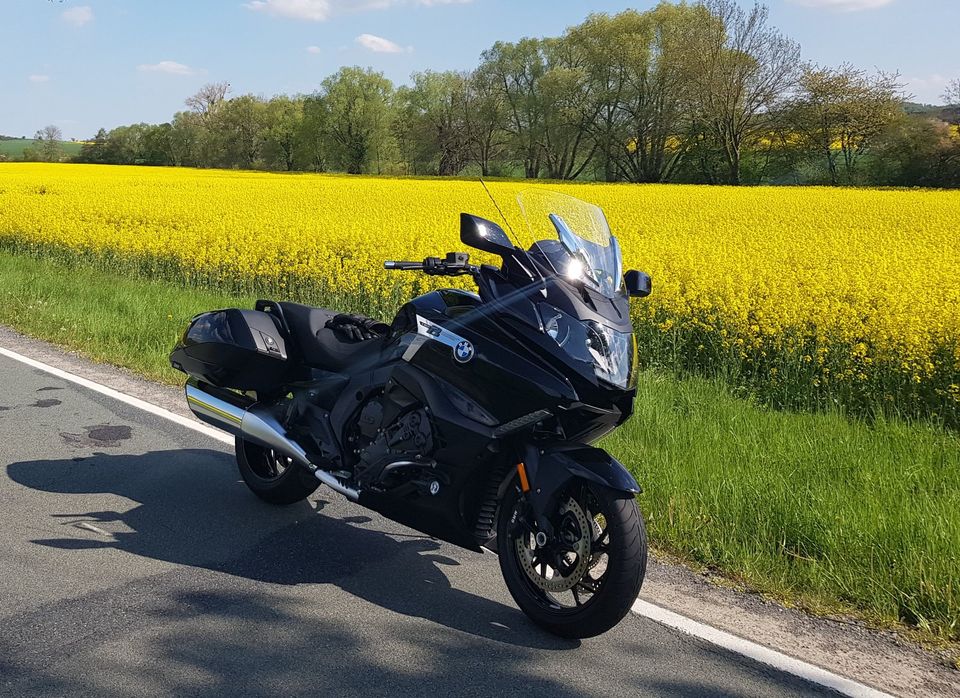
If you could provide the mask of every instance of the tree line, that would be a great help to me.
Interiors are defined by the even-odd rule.
[[[229,83],[208,84],[185,101],[186,108],[165,124],[137,124],[99,131],[76,158],[81,162],[411,175],[472,175],[646,183],[671,182],[960,186],[960,108],[919,109],[907,103],[898,75],[864,71],[848,64],[827,68],[802,61],[799,45],[770,24],[766,6],[741,7],[735,0],[704,0],[692,4],[663,2],[651,10],[592,15],[560,36],[494,43],[471,72],[414,72],[409,85],[394,86],[381,72],[349,66],[326,78],[314,94],[265,98],[249,94],[233,96]],[[960,82],[955,80],[944,97],[949,104],[960,105]]]

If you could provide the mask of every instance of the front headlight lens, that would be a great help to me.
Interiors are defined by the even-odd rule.
[[[588,336],[587,347],[594,361],[595,371],[598,377],[619,387],[628,389],[634,387],[636,380],[637,348],[634,334],[619,332],[597,322],[586,322]]]
[[[636,380],[637,349],[634,333],[622,333],[596,322],[585,322],[570,316],[547,304],[541,304],[540,309],[544,332],[554,340],[574,359],[592,364],[597,377],[621,388],[628,389],[634,387]]]

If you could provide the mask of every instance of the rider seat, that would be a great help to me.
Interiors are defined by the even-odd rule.
[[[300,353],[304,363],[314,367],[336,372],[343,372],[350,368],[359,367],[365,360],[372,365],[373,358],[382,345],[382,337],[358,341],[351,341],[327,326],[327,322],[339,314],[329,309],[313,307],[290,302],[279,303],[291,332],[293,341]]]

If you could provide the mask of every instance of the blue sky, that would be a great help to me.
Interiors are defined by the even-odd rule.
[[[2,0],[3,39],[0,48],[0,134],[29,136],[48,123],[60,125],[66,137],[87,138],[99,128],[140,121],[161,122],[183,107],[183,100],[205,82],[226,80],[236,95],[313,92],[324,77],[344,65],[372,66],[396,82],[405,82],[413,70],[469,69],[477,64],[481,52],[497,40],[558,34],[593,11],[615,12],[631,7],[646,10],[655,0],[577,2],[569,0],[177,0]],[[955,47],[960,18],[960,0],[768,0],[774,24],[801,44],[805,59],[832,65],[847,61],[862,67],[899,70],[918,101],[937,102],[947,80],[960,76],[960,54]]]

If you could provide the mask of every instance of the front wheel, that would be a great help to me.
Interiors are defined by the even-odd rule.
[[[614,627],[628,613],[639,593],[646,569],[647,543],[645,528],[635,500],[628,495],[578,479],[573,481],[559,494],[548,517],[554,535],[548,536],[538,529],[518,483],[511,487],[501,503],[498,525],[498,548],[501,570],[510,593],[522,611],[537,624],[552,633],[565,638],[584,638],[596,636]]]

